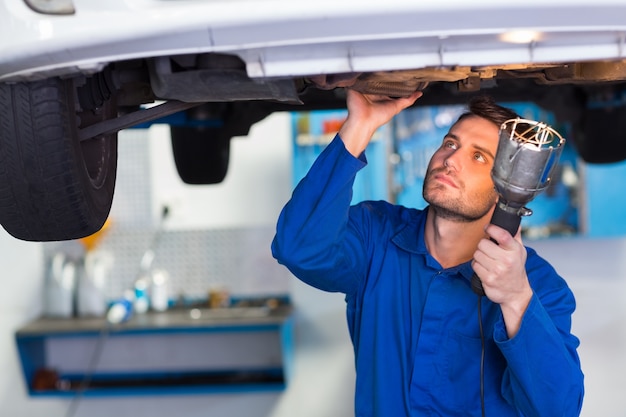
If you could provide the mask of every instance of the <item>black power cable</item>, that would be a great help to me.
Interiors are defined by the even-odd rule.
[[[94,373],[102,353],[104,344],[108,337],[110,324],[107,321],[100,331],[100,334],[93,351],[84,377],[80,383],[74,396],[71,401],[66,413],[66,417],[72,417],[74,416],[84,394],[89,387]]]
[[[480,370],[480,389],[481,409],[481,413],[482,417],[485,417],[485,410],[484,387],[484,371],[485,349],[485,341],[483,325],[482,320],[482,311],[481,304],[482,296],[479,295],[478,298],[477,308],[479,329],[481,342],[481,347]]]
[[[72,399],[66,413],[66,417],[73,417],[84,394],[91,384],[94,372],[95,372],[103,350],[104,345],[110,333],[111,325],[116,323],[112,323],[107,317],[100,331],[95,347],[84,376],[78,387],[75,395]],[[140,273],[148,270],[151,266],[154,256],[154,251],[157,247],[163,234],[164,229],[163,225],[165,220],[170,213],[169,206],[163,206],[159,226],[153,237],[150,245],[144,254],[141,260]]]

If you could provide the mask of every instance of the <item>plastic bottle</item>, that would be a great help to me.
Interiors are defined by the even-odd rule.
[[[134,294],[132,290],[126,290],[122,298],[113,303],[109,309],[106,316],[107,320],[110,324],[118,324],[127,321],[132,315],[133,310]]]
[[[68,318],[74,316],[74,309],[77,273],[77,266],[75,262],[69,258],[66,254],[59,252],[54,255],[49,264],[45,284],[44,315],[51,317],[61,317]]]
[[[137,278],[134,284],[134,299],[133,304],[134,312],[138,314],[142,314],[147,312],[149,308],[150,304],[149,292],[150,288],[151,280],[149,274],[143,274],[138,278]]]
[[[169,306],[169,276],[166,271],[157,269],[153,271],[152,275],[151,304],[152,309],[159,312],[167,310]]]
[[[77,312],[78,316],[92,316],[101,317],[105,315],[106,309],[105,285],[108,280],[113,263],[113,256],[108,252],[88,252],[84,261],[84,268],[81,269],[82,274],[80,274],[77,285]]]

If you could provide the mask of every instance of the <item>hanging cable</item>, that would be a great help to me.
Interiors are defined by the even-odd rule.
[[[481,413],[482,417],[485,417],[485,410],[484,387],[484,371],[485,349],[485,341],[483,325],[482,320],[482,311],[481,304],[482,296],[479,295],[477,304],[478,320],[479,328],[481,343],[480,371],[480,391],[481,409]]]
[[[92,377],[95,371],[103,350],[104,343],[108,337],[109,331],[109,323],[106,323],[100,331],[100,336],[97,340],[94,350],[92,354],[84,377],[77,388],[76,392],[69,405],[66,413],[66,417],[72,417],[74,416],[82,398],[84,393],[90,386]]]
[[[109,335],[111,326],[125,322],[129,319],[133,309],[133,305],[134,291],[127,290],[124,297],[113,304],[108,311],[103,325],[99,332],[99,337],[97,341],[84,376],[77,388],[75,396],[72,399],[66,413],[66,417],[73,417],[82,398],[86,390],[90,387],[94,373],[101,356],[105,342]],[[141,259],[139,274],[147,271],[151,268],[154,257],[154,253],[161,239],[164,232],[164,222],[170,213],[169,206],[163,206],[159,226],[152,238],[150,245]]]

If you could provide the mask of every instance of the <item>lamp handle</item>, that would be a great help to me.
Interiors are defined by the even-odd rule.
[[[498,202],[495,208],[490,223],[501,227],[508,231],[513,236],[516,234],[521,222],[521,217],[519,214],[504,210]],[[484,296],[485,294],[482,284],[478,276],[475,272],[471,279],[471,288],[478,296]],[[490,239],[495,243],[499,243],[492,239]]]

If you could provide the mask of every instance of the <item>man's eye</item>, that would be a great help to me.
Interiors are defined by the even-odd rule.
[[[452,149],[456,149],[456,145],[455,143],[451,141],[446,141],[448,142],[444,142],[444,147],[447,148]]]
[[[486,158],[481,154],[479,153],[475,153],[474,155],[474,159],[480,162],[486,162]]]

